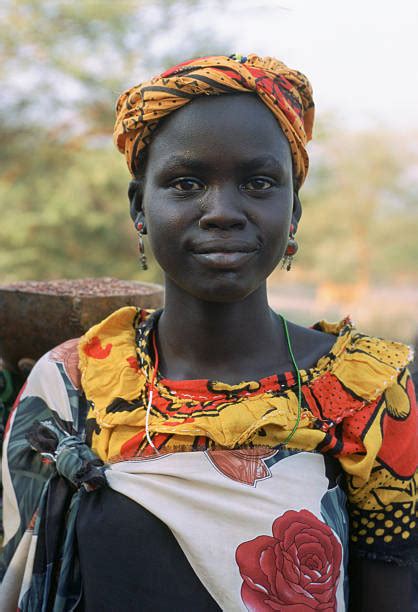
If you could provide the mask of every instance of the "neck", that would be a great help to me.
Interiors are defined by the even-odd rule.
[[[166,304],[158,324],[158,345],[161,371],[164,376],[173,379],[192,379],[207,378],[218,379],[228,382],[239,382],[244,379],[259,378],[275,372],[280,363],[287,362],[288,357],[281,324],[268,305],[266,288],[265,284],[241,301],[230,303],[205,302],[187,294],[167,280],[166,285]]]

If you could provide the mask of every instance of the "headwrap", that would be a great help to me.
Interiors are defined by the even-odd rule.
[[[259,98],[271,111],[277,120],[289,142],[292,156],[295,185],[299,188],[306,177],[309,161],[305,146],[311,138],[314,115],[314,106],[311,86],[307,78],[301,73],[288,67],[283,63],[271,57],[262,58],[252,54],[247,57],[237,56],[215,56],[200,58],[184,62],[143,83],[130,88],[119,97],[116,108],[116,121],[114,131],[114,140],[120,152],[124,154],[131,174],[135,176],[141,165],[142,155],[161,119],[201,95],[216,95],[246,92],[255,93]]]

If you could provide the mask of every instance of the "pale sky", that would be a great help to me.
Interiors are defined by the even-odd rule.
[[[222,11],[212,12],[210,16],[214,20],[227,41],[234,40],[236,52],[244,54],[252,51],[262,55],[273,55],[305,73],[313,84],[318,115],[337,110],[339,117],[354,127],[362,127],[374,122],[382,122],[391,127],[418,127],[418,0],[349,0],[345,2],[328,0],[225,0]]]

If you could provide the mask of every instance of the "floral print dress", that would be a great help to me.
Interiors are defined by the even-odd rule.
[[[321,330],[337,335],[333,349],[310,370],[302,371],[302,415],[290,446],[282,445],[297,421],[297,388],[294,372],[283,373],[233,386],[217,381],[169,381],[154,371],[152,337],[159,314],[128,307],[120,310],[89,331],[80,341],[70,341],[45,355],[34,368],[10,418],[4,445],[3,478],[5,493],[5,541],[3,551],[3,581],[0,593],[1,609],[39,610],[48,605],[54,610],[84,609],[97,578],[83,567],[84,543],[98,534],[105,547],[107,536],[94,524],[103,490],[113,491],[115,504],[125,499],[145,514],[126,526],[134,541],[138,520],[154,520],[148,535],[162,526],[168,531],[159,550],[141,549],[146,534],[133,546],[123,540],[127,558],[114,567],[111,554],[97,554],[97,566],[114,579],[103,586],[102,610],[106,606],[121,579],[137,566],[139,553],[159,560],[152,575],[137,572],[130,609],[164,609],[156,602],[165,580],[170,598],[166,609],[186,609],[174,599],[190,593],[190,609],[323,611],[345,610],[348,602],[347,571],[348,554],[400,564],[416,563],[416,410],[413,387],[405,368],[410,358],[409,347],[356,333],[347,320],[336,326],[320,323]],[[150,381],[155,380],[148,430],[155,449],[149,443],[145,428]],[[169,563],[164,571],[164,558],[176,558],[183,572],[178,586]],[[108,543],[117,541],[117,522],[111,520],[107,531]],[[84,532],[77,514],[82,507]],[[194,608],[193,597],[205,603]]]

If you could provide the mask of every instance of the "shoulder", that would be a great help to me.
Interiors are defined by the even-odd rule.
[[[79,338],[74,338],[66,341],[55,347],[46,353],[36,362],[29,375],[20,396],[21,399],[27,395],[43,397],[46,396],[51,397],[55,389],[64,388],[68,391],[79,391],[81,387],[78,352]]]
[[[106,407],[109,401],[109,397],[120,397],[127,400],[137,397],[140,390],[145,383],[145,378],[140,375],[136,347],[136,333],[137,323],[143,321],[149,316],[151,312],[133,307],[125,307],[118,310],[101,322],[90,329],[80,340],[78,351],[82,387],[88,399],[94,398],[95,407],[99,410]]]
[[[80,338],[74,338],[66,341],[57,346],[48,353],[46,357],[48,362],[56,365],[61,364],[64,373],[65,373],[75,389],[80,389],[81,385],[81,375],[79,367],[79,362],[78,349]]]
[[[41,420],[51,418],[58,419],[69,430],[78,422],[79,404],[81,396],[80,373],[78,366],[78,337],[66,341],[47,352],[36,362],[18,395],[10,414],[5,430],[5,440],[16,440],[19,447],[21,438],[25,438],[27,432],[33,420]]]
[[[289,322],[288,326],[292,348],[299,369],[308,370],[314,367],[319,360],[330,352],[335,344],[337,339],[335,335],[318,328],[308,328]]]
[[[81,338],[78,346],[79,366],[82,373],[83,382],[89,375],[90,370],[105,369],[110,365],[114,366],[116,361],[120,363],[121,357],[124,357],[124,362],[130,356],[135,357],[135,322],[138,316],[141,316],[143,312],[134,307],[124,307],[114,312],[105,319],[88,330],[85,335]]]
[[[100,399],[102,392],[107,392],[110,386],[117,387],[133,381],[138,381],[135,347],[135,330],[134,323],[137,316],[145,317],[149,314],[134,307],[125,307],[113,313],[103,321],[93,327],[82,337],[68,340],[45,353],[36,363],[29,375],[18,397],[20,410],[34,410],[35,405],[51,410],[64,421],[71,422],[77,417],[79,399],[86,389],[92,391],[91,395]]]
[[[102,321],[90,328],[80,340],[79,351],[80,363],[82,367],[86,364],[89,358],[96,359],[105,359],[112,351],[114,346],[118,346],[127,342],[134,342],[135,336],[135,331],[134,326],[135,320],[139,313],[143,312],[134,307],[124,307],[114,312]]]
[[[333,374],[340,380],[345,387],[366,401],[372,401],[378,398],[389,388],[398,384],[398,378],[412,360],[413,354],[412,348],[402,343],[366,335],[353,329],[347,332],[347,342],[340,354],[336,354],[332,369]]]
[[[293,327],[296,340],[296,352],[299,348],[299,354],[307,356],[310,363],[307,368],[311,370],[312,378],[319,378],[319,383],[324,374],[337,378],[344,388],[351,391],[355,397],[368,401],[376,400],[389,386],[396,384],[398,376],[407,366],[413,357],[412,348],[402,343],[368,335],[356,330],[348,318],[338,323],[319,322],[310,329]],[[301,361],[300,367],[306,369]]]

